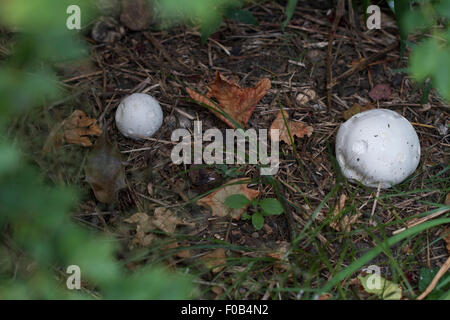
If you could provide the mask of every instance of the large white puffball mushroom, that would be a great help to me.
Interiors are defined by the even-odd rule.
[[[149,95],[140,93],[134,93],[124,98],[119,105],[116,111],[115,118],[117,127],[122,134],[127,137],[138,140],[139,139],[151,137],[161,126],[163,122],[163,113],[160,105],[156,99]]]
[[[420,144],[417,134],[409,121],[398,113],[387,109],[375,109],[356,114],[340,126],[337,134],[336,145],[336,153],[338,162],[345,177],[354,183],[361,182],[364,186],[377,187],[381,182],[381,188],[389,188],[405,180],[417,168],[420,158]]]

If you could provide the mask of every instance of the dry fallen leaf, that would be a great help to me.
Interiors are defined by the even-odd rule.
[[[256,86],[252,88],[242,88],[236,84],[226,79],[221,73],[217,71],[214,81],[209,86],[208,93],[204,96],[188,88],[186,90],[192,99],[193,99],[200,103],[205,104],[215,109],[220,109],[224,112],[242,127],[245,127],[252,114],[255,107],[262,97],[267,93],[271,86],[270,80],[267,78],[260,80]],[[218,112],[214,111],[213,112],[216,116],[227,124],[233,128],[237,127],[233,123],[224,116]],[[218,102],[218,106],[209,98],[214,97]]]
[[[188,225],[188,223],[184,222],[185,221],[181,219],[176,216],[173,212],[168,209],[162,208],[160,207],[155,209],[154,214],[154,218],[152,221],[155,227],[167,233],[172,234],[176,231],[175,230],[178,225]]]
[[[191,257],[190,250],[186,249],[187,250],[181,250],[174,253],[174,256],[181,258],[186,259]],[[180,244],[177,242],[173,242],[161,249],[164,249],[162,250],[169,249],[175,249],[180,247]]]
[[[80,110],[75,110],[71,115],[60,123],[53,127],[43,147],[43,151],[46,152],[59,147],[65,143],[72,144],[77,144],[86,147],[92,146],[92,143],[87,136],[92,135],[100,136],[103,130],[98,125],[96,119],[92,119],[86,116],[84,112]]]
[[[342,211],[345,206],[345,202],[347,198],[345,194],[342,194],[340,197],[339,204],[336,206],[334,212],[333,210],[333,215],[334,219],[340,219],[338,220],[330,223],[330,226],[334,229],[338,231],[346,232],[350,232],[352,224],[356,223],[361,215],[363,215],[361,213],[354,215],[350,216],[346,215],[344,217],[340,218],[338,217],[340,212]]]
[[[86,180],[91,186],[98,201],[105,203],[113,203],[117,201],[117,194],[120,189],[126,187],[124,166],[121,160],[120,154],[116,146],[110,142],[105,131],[98,139],[93,149],[88,156],[85,167]]]
[[[248,206],[240,209],[232,209],[226,206],[224,202],[228,196],[235,194],[241,194],[246,196],[250,201],[259,195],[259,191],[248,188],[246,183],[239,183],[240,181],[244,181],[249,179],[243,178],[241,179],[235,179],[230,181],[219,189],[202,198],[197,201],[197,204],[206,207],[210,207],[212,210],[212,215],[221,217],[230,216],[235,220],[239,220],[245,211]]]
[[[212,269],[212,273],[217,273],[224,269],[224,265],[226,262],[226,254],[224,249],[223,248],[219,248],[207,254],[201,258],[202,262],[204,263],[207,268]]]
[[[282,112],[284,113],[287,123],[289,127],[289,130],[293,138],[296,136],[301,138],[307,135],[308,137],[312,135],[313,129],[312,127],[300,122],[288,121],[289,117],[286,111],[282,110],[284,111],[280,111],[270,127],[270,131],[275,129],[279,129],[279,140],[284,142],[292,146],[288,131],[285,124]]]
[[[131,224],[136,224],[136,234],[134,238],[131,243],[133,245],[147,246],[157,237],[150,231],[157,229],[159,229],[169,234],[173,234],[175,232],[177,225],[192,225],[177,217],[173,212],[168,209],[159,207],[155,209],[153,216],[149,216],[145,213],[137,213],[126,219],[124,221]]]
[[[355,103],[352,107],[342,112],[342,117],[346,120],[350,119],[353,115],[366,111],[373,109],[375,109],[375,107],[373,105],[369,104],[362,106],[357,103]]]
[[[448,254],[450,255],[450,227],[446,228],[442,233],[443,237],[444,242],[445,241]]]
[[[329,293],[325,293],[321,295],[318,297],[318,300],[327,300],[331,298],[333,296]]]
[[[211,290],[215,295],[216,293],[216,298],[215,296],[214,300],[219,300],[223,293],[224,293],[224,289],[221,287],[217,286],[213,286],[212,288],[211,286]]]
[[[288,257],[288,253],[290,249],[290,243],[285,241],[277,241],[276,246],[277,244],[277,248],[273,251],[267,253],[267,256],[279,260],[273,265],[277,268],[285,271],[289,269],[290,265]]]
[[[375,86],[369,93],[370,98],[374,101],[382,100],[387,99],[391,96],[391,89],[389,85],[390,84],[379,84]]]
[[[149,246],[156,236],[152,233],[148,233],[155,228],[149,216],[145,213],[140,212],[133,215],[129,218],[123,220],[126,222],[132,224],[137,224],[136,229],[136,233],[130,244],[131,249],[136,245],[141,246]]]

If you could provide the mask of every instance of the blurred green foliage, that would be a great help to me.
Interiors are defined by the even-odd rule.
[[[186,23],[200,26],[200,30],[202,39],[202,43],[206,43],[207,39],[218,30],[225,18],[233,19],[244,23],[257,25],[257,21],[249,11],[241,9],[246,0],[191,0],[187,1],[183,0],[155,0],[155,6],[158,8],[160,17],[163,25],[169,26],[174,23]]]
[[[408,44],[413,48],[410,58],[409,70],[416,81],[423,83],[429,79],[432,86],[436,88],[442,97],[450,102],[450,30],[448,25],[450,17],[450,1],[446,0],[388,0],[399,22],[400,36],[402,40],[402,46]],[[417,32],[421,34],[418,43],[411,43],[407,41],[408,35]]]
[[[46,185],[40,173],[25,160],[25,156],[20,151],[20,142],[8,140],[6,129],[14,117],[61,94],[60,86],[52,65],[57,62],[68,61],[82,56],[86,51],[79,37],[79,32],[66,29],[67,7],[72,4],[80,5],[82,15],[82,26],[87,25],[94,13],[90,1],[42,0],[37,1],[21,0],[2,0],[0,4],[0,37],[8,35],[12,44],[12,54],[0,57],[0,203],[0,299],[62,299],[66,298],[183,299],[192,294],[191,281],[188,277],[170,273],[158,267],[147,267],[131,274],[115,259],[116,246],[113,238],[94,234],[79,226],[71,220],[70,211],[75,208],[78,200],[77,191],[66,187]],[[66,268],[70,265],[80,266],[83,290],[69,290],[66,286]]]

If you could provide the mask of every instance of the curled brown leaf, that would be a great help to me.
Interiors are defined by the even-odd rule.
[[[284,142],[292,146],[290,138],[289,133],[290,130],[292,138],[296,136],[301,138],[305,136],[312,136],[313,128],[301,122],[288,121],[289,117],[286,111],[282,110],[284,111],[280,111],[270,127],[270,131],[275,130],[279,130],[279,140]],[[286,126],[283,116],[284,115],[287,123],[289,127],[289,132]]]
[[[82,110],[75,110],[71,115],[60,123],[54,126],[44,144],[43,151],[46,152],[59,147],[64,144],[77,144],[86,147],[93,146],[88,136],[93,135],[98,136],[102,134],[102,130],[98,125],[96,119],[90,119]]]
[[[271,87],[270,79],[266,78],[260,80],[255,87],[249,88],[242,88],[235,83],[228,80],[219,72],[217,71],[214,81],[209,86],[206,96],[200,94],[186,87],[186,89],[191,98],[198,102],[209,106],[214,109],[218,109],[224,112],[237,123],[241,126],[245,126],[249,120],[256,106],[261,99],[268,91]],[[221,112],[214,111],[213,112],[216,116],[230,126],[230,127],[235,128],[235,124],[220,113]],[[219,102],[216,105],[211,99],[213,97]]]

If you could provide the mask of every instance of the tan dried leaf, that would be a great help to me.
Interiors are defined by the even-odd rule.
[[[279,130],[279,141],[283,141],[291,146],[291,142],[289,132],[290,131],[292,138],[295,136],[301,138],[307,135],[308,137],[312,135],[313,129],[312,127],[300,122],[288,121],[289,117],[286,111],[282,110],[284,111],[280,111],[270,127],[270,131],[277,129]],[[284,121],[283,114],[284,114],[287,123],[289,127],[289,131],[288,130]]]
[[[130,247],[132,248],[136,245],[141,246],[149,246],[156,236],[152,233],[148,233],[155,228],[149,216],[145,213],[139,212],[124,220],[127,223],[133,224],[137,224],[136,229],[136,233],[133,239],[132,239]]]
[[[327,300],[331,298],[333,296],[329,293],[325,293],[321,295],[318,297],[318,300]]]
[[[149,216],[145,213],[140,212],[135,214],[128,218],[123,220],[127,223],[136,224],[136,234],[131,243],[133,248],[134,245],[147,246],[157,237],[150,231],[157,229],[159,229],[167,233],[172,234],[175,230],[178,225],[185,225],[190,224],[185,222],[181,219],[177,217],[174,213],[167,209],[159,207],[155,209],[154,216]]]
[[[214,81],[208,86],[208,93],[204,96],[188,88],[186,90],[192,99],[193,99],[200,103],[205,104],[215,109],[220,109],[241,126],[245,127],[253,112],[256,106],[261,99],[268,91],[271,87],[270,79],[266,78],[260,80],[254,88],[242,88],[235,83],[228,80],[217,70]],[[235,128],[234,123],[218,112],[214,111],[213,112],[216,116],[230,126],[231,128]],[[217,106],[210,98],[214,97],[218,102]]]
[[[239,209],[232,209],[226,206],[224,202],[228,196],[235,194],[241,194],[246,196],[250,201],[259,195],[259,191],[248,188],[246,183],[238,183],[241,181],[245,181],[249,179],[244,178],[239,179],[235,179],[230,181],[219,189],[202,198],[197,201],[197,204],[202,206],[212,208],[212,215],[221,217],[230,216],[235,220],[239,220],[245,211],[247,207]]]
[[[222,248],[218,248],[202,257],[201,259],[207,268],[212,269],[212,273],[217,273],[224,269],[224,265],[226,262],[226,254],[224,249]]]
[[[267,253],[267,256],[279,260],[273,265],[277,268],[284,271],[289,269],[290,265],[287,253],[289,252],[290,247],[290,243],[285,241],[277,241],[277,247],[278,248],[273,251]]]
[[[342,112],[342,118],[344,118],[346,120],[350,119],[353,115],[358,114],[358,113],[370,110],[375,109],[375,106],[369,104],[362,106],[357,103],[355,103],[352,107]]]
[[[86,116],[84,112],[80,110],[75,110],[71,115],[60,123],[54,126],[46,140],[43,149],[44,153],[59,147],[65,143],[72,144],[77,144],[86,147],[92,146],[92,143],[88,137],[90,135],[100,136],[103,130],[98,125],[96,119],[92,119]]]
[[[176,231],[175,230],[178,225],[186,225],[189,223],[183,222],[185,221],[179,218],[171,211],[168,209],[159,207],[157,208],[156,208],[154,212],[154,216],[152,220],[154,226],[163,231],[167,233],[172,234]]]
[[[186,249],[187,250],[176,251],[178,252],[174,253],[174,256],[181,258],[189,258],[191,257],[190,250]],[[177,242],[173,242],[163,248],[164,249],[175,249],[180,247],[180,244]]]

